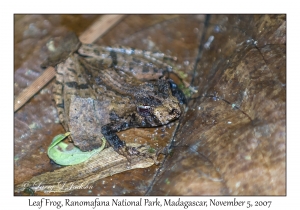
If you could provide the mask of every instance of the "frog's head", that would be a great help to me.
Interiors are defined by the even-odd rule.
[[[141,119],[141,126],[152,126],[168,124],[170,122],[176,119],[181,115],[181,111],[180,104],[185,100],[183,94],[178,94],[178,90],[175,91],[175,85],[177,89],[177,87],[172,80],[161,79],[154,82],[148,82],[143,84],[140,92],[136,94],[137,104],[137,112]]]

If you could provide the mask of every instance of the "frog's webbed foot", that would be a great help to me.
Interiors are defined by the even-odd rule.
[[[157,166],[159,163],[158,159],[157,161],[157,156],[154,150],[147,145],[139,145],[135,146],[134,144],[130,144],[129,146],[126,146],[118,148],[116,151],[117,152],[121,155],[125,157],[128,160],[129,166],[133,161],[134,163],[133,159],[146,158],[151,158]]]

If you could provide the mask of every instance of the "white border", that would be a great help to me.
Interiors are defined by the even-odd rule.
[[[13,197],[13,134],[13,76],[12,72],[13,64],[13,14],[18,13],[111,13],[145,13],[149,14],[154,13],[191,13],[195,14],[204,13],[278,13],[287,13],[287,41],[288,45],[287,60],[287,102],[287,116],[288,120],[287,127],[287,155],[288,159],[287,168],[287,196],[279,197],[238,197],[239,200],[272,200],[273,204],[270,209],[281,209],[285,207],[295,207],[293,209],[299,208],[299,200],[298,196],[300,187],[299,182],[299,144],[300,140],[298,132],[300,123],[299,112],[300,102],[298,102],[300,78],[299,71],[299,23],[300,18],[297,5],[291,3],[297,1],[290,1],[278,2],[267,0],[235,1],[224,1],[220,0],[210,1],[192,1],[188,0],[182,1],[163,1],[159,0],[145,1],[122,1],[118,0],[110,1],[82,1],[74,2],[57,0],[47,1],[36,1],[29,0],[25,1],[4,1],[1,5],[1,66],[2,76],[0,89],[2,100],[0,112],[1,110],[1,168],[1,206],[6,207],[11,207],[6,209],[12,209],[19,206],[23,209],[33,209],[28,206],[28,201],[29,197]],[[189,200],[208,200],[210,197],[183,197]],[[93,200],[95,197],[76,197],[76,199],[85,200]],[[67,197],[49,197],[52,199],[64,201]],[[221,200],[229,200],[234,197],[212,197]],[[103,199],[112,200],[110,196]],[[128,199],[136,197],[124,197]],[[37,197],[36,201],[42,197]],[[134,207],[125,207],[128,209]]]

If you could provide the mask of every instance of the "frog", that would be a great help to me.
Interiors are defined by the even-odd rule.
[[[127,157],[136,154],[134,148],[127,147],[125,141],[120,139],[117,133],[121,131],[133,128],[153,127],[165,125],[179,118],[182,114],[182,108],[186,101],[184,94],[172,80],[165,77],[163,72],[167,72],[172,71],[172,66],[163,61],[168,60],[175,60],[174,57],[168,56],[159,52],[153,52],[120,46],[113,47],[107,46],[100,46],[93,44],[82,44],[74,33],[70,33],[61,40],[53,56],[50,55],[46,61],[42,64],[42,67],[54,66],[56,73],[56,79],[53,86],[53,96],[58,113],[59,119],[65,130],[70,132],[73,143],[83,151],[88,151],[100,148],[103,136],[116,152]]]

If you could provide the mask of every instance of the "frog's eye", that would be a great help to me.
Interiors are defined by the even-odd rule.
[[[139,113],[140,114],[143,116],[147,116],[151,114],[150,111],[151,107],[150,106],[140,105],[138,107],[137,105],[137,110]]]
[[[174,82],[171,79],[168,81],[171,89],[172,95],[176,97],[178,100],[180,104],[186,104],[187,102],[184,94]]]
[[[171,80],[168,81],[171,89],[174,90],[178,88],[176,84]]]

